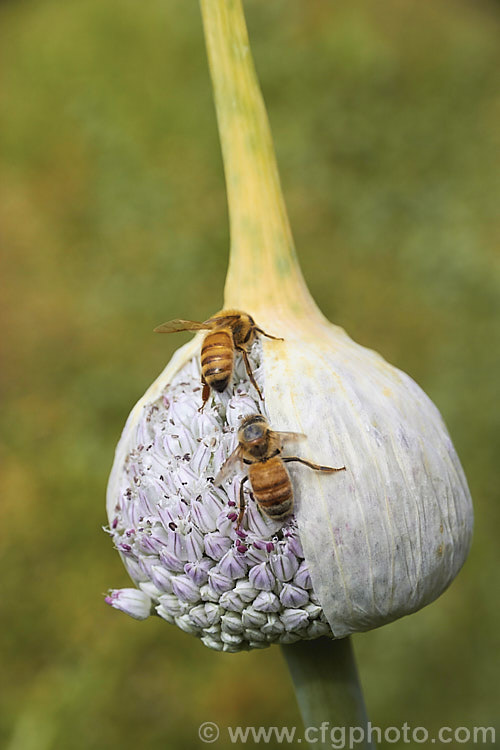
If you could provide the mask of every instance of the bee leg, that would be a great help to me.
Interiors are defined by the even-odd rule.
[[[201,406],[198,410],[198,412],[202,412],[208,400],[210,393],[210,387],[202,376],[202,383],[203,387],[202,394],[202,399],[203,401]]]
[[[235,346],[235,350],[236,349],[241,352],[245,366],[247,374],[251,382],[257,391],[261,400],[264,400],[260,389],[253,375],[247,353],[245,349],[241,347]]]
[[[248,476],[243,478],[243,479],[240,485],[239,496],[239,512],[237,521],[236,528],[239,529],[244,513],[245,509],[245,501],[243,488],[244,484],[248,479]]]
[[[261,329],[257,327],[254,330],[268,338],[275,340],[279,340],[283,341],[284,339],[281,337],[276,337],[266,333],[266,332]]]
[[[330,473],[334,473],[339,471],[346,470],[345,466],[339,468],[335,468],[318,465],[304,459],[297,457],[283,457],[283,462],[290,462],[294,461],[299,462],[315,470]]]

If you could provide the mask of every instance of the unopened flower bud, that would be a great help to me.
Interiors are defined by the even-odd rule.
[[[152,603],[150,597],[140,590],[133,588],[126,588],[118,590],[111,590],[105,600],[109,604],[114,608],[122,611],[134,618],[140,620],[146,619],[151,614]]]

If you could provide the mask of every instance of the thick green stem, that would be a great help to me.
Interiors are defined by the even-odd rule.
[[[231,243],[230,260],[225,291],[226,307],[239,307],[255,313],[264,305],[273,305],[276,315],[282,309],[301,315],[317,311],[304,283],[295,252],[281,187],[267,114],[252,59],[241,0],[200,0],[223,156],[228,196]]]
[[[356,747],[367,750],[375,747],[367,738],[367,716],[351,643],[349,638],[334,640],[327,638],[320,638],[312,641],[303,641],[282,647],[292,678],[299,706],[305,727],[311,728],[305,737],[316,750],[332,747],[332,741],[339,741],[345,734],[345,747],[350,746],[349,737],[356,738]]]

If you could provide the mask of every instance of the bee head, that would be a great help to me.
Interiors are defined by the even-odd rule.
[[[241,423],[238,433],[239,441],[245,443],[258,444],[265,440],[269,429],[266,419],[261,415],[257,414],[245,418]]]
[[[234,316],[234,318],[231,323],[233,337],[235,344],[248,348],[252,343],[255,337],[255,323],[252,317],[246,313],[242,312]]]

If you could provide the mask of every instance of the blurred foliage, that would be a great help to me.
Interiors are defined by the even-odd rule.
[[[104,606],[102,592],[128,583],[119,559],[103,531],[105,486],[119,432],[129,410],[181,342],[151,336],[153,326],[176,315],[203,319],[221,305],[229,235],[222,169],[198,6],[185,0],[116,1],[11,0],[0,5],[3,114],[0,201],[4,289],[2,297],[4,362],[0,375],[3,393],[1,539],[2,591],[0,744],[10,750],[197,747],[197,724],[208,719],[224,725],[299,724],[293,692],[278,648],[232,656],[212,653],[197,641],[158,619],[138,623]],[[441,408],[467,473],[476,507],[476,532],[471,556],[455,585],[436,603],[410,618],[354,639],[372,722],[380,726],[493,726],[500,702],[496,659],[499,648],[498,558],[499,346],[498,164],[500,99],[498,86],[500,9],[495,2],[391,0],[372,4],[349,0],[248,0],[246,7],[254,53],[269,111],[292,225],[307,282],[326,315],[414,377]]]

